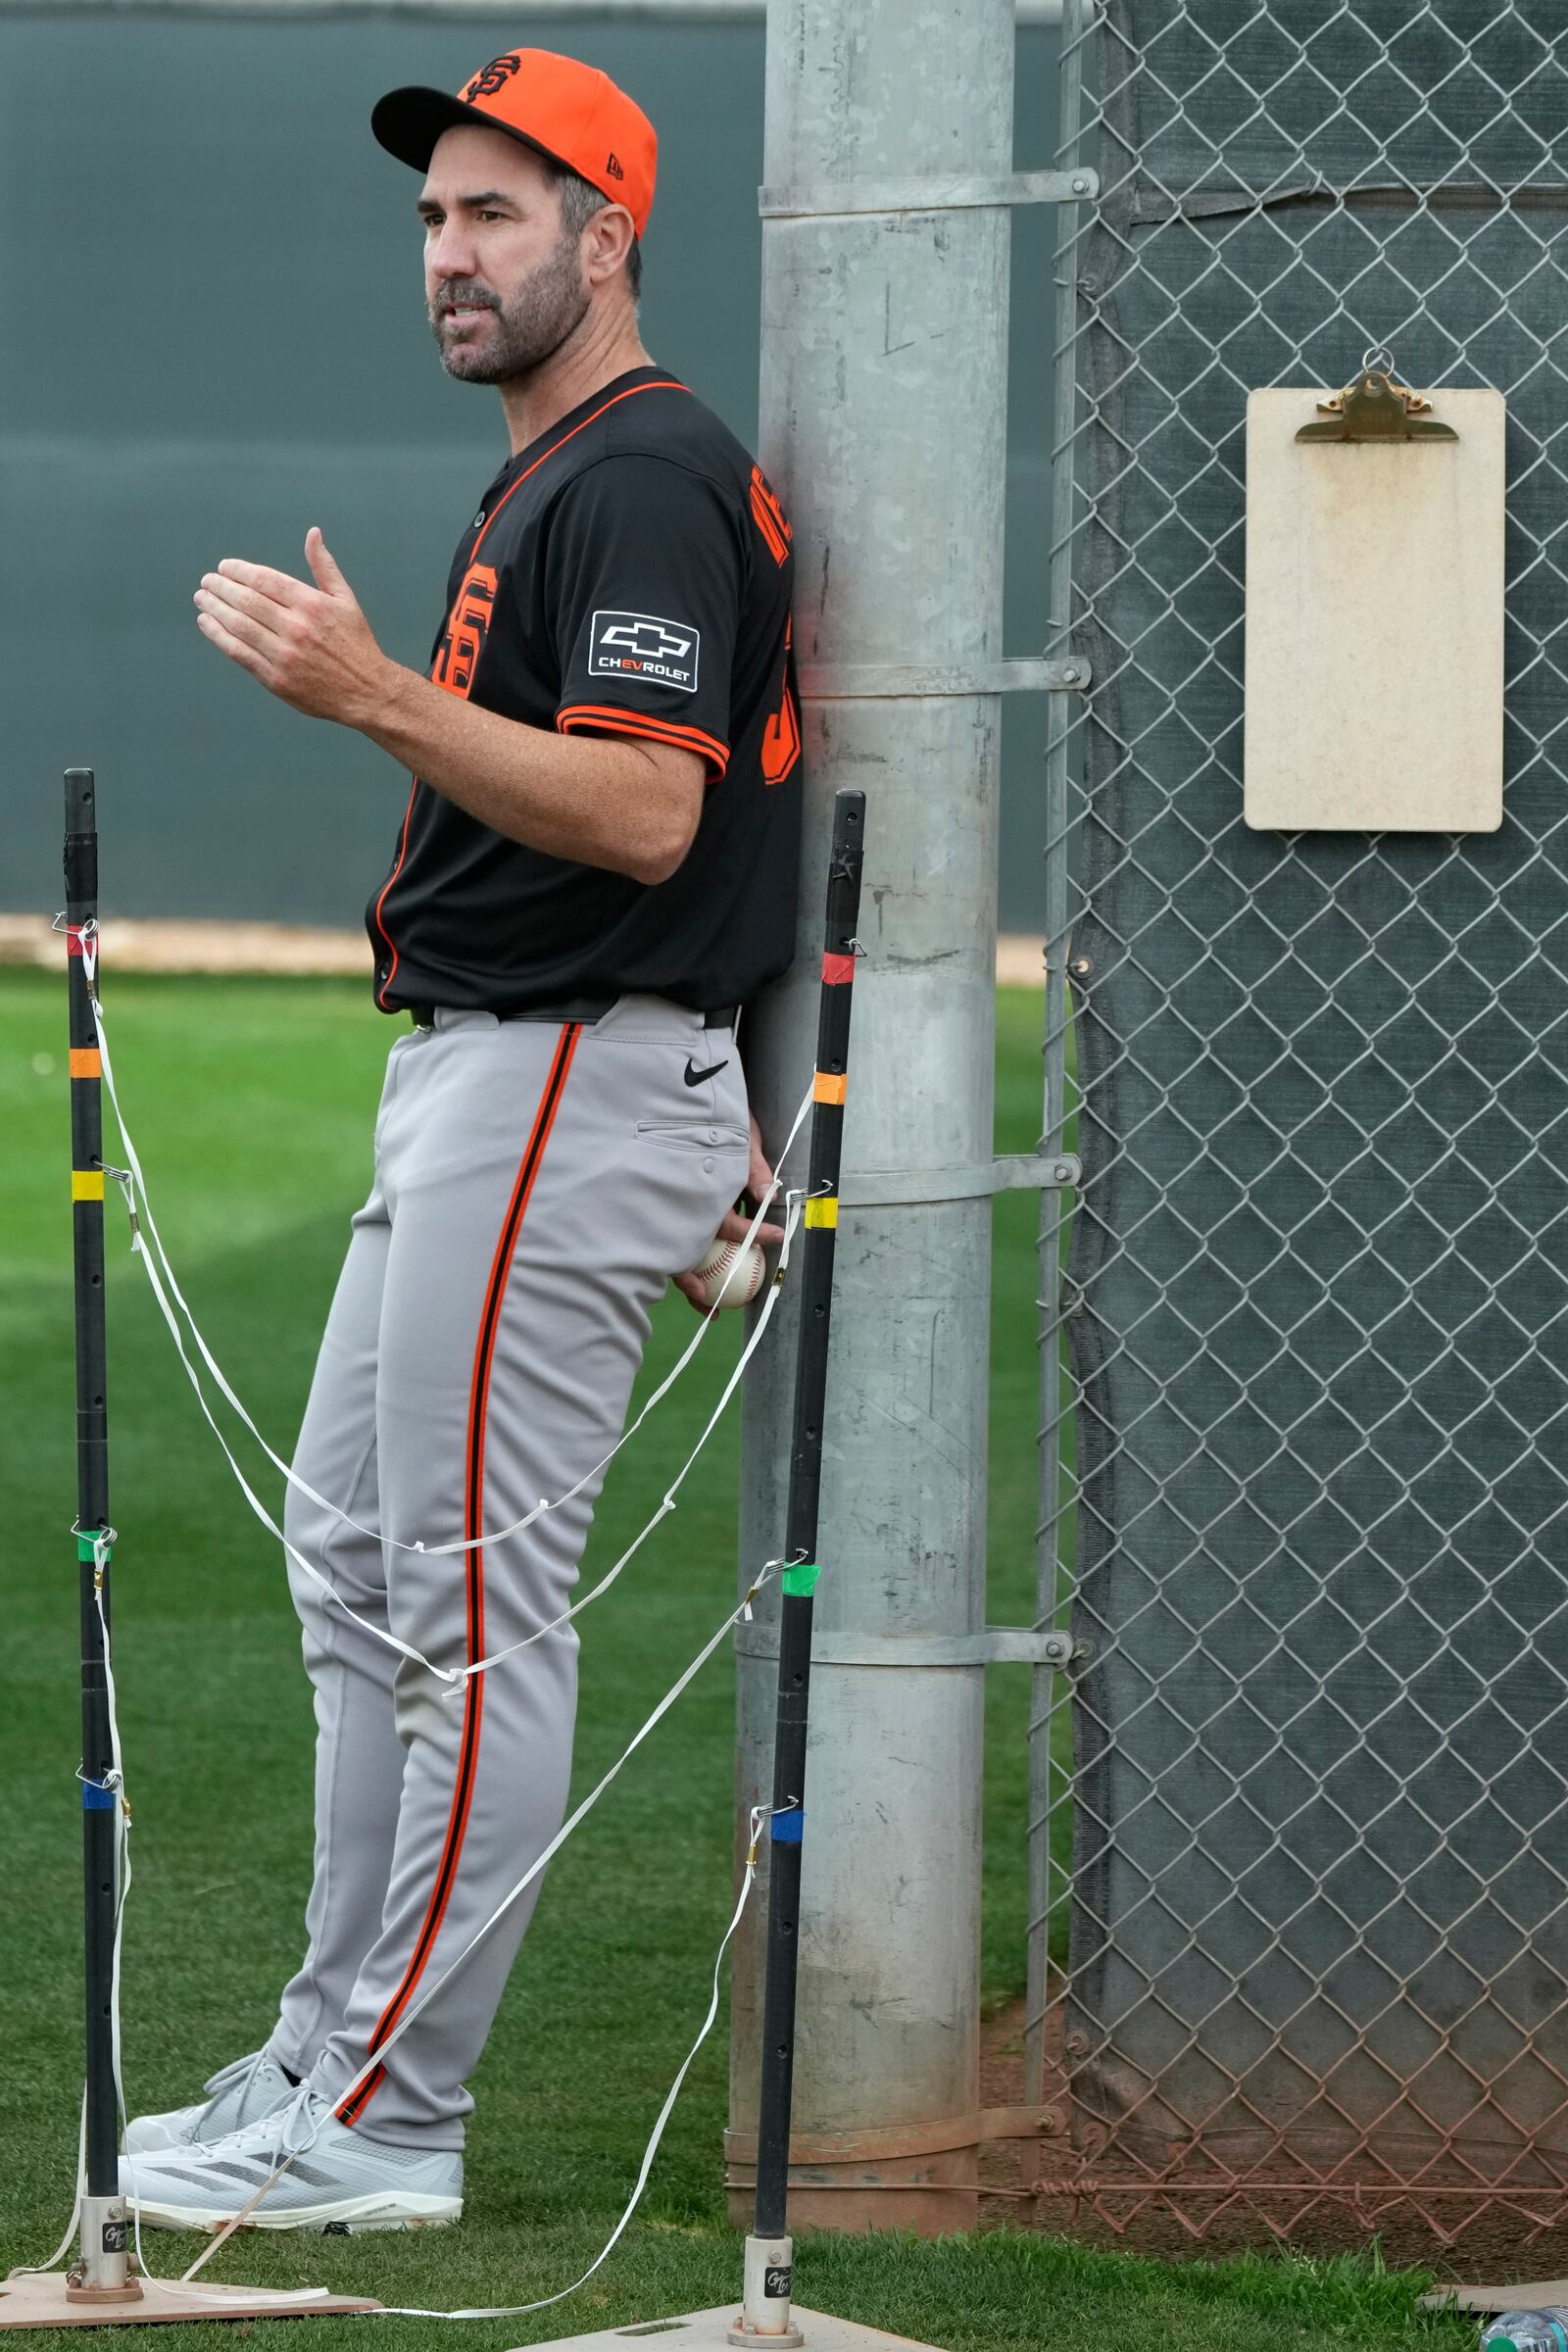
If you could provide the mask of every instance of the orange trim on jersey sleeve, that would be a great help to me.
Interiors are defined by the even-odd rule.
[[[699,754],[713,767],[715,781],[726,773],[730,747],[699,728],[684,726],[659,717],[611,707],[578,705],[565,707],[557,712],[556,725],[559,732],[615,732],[668,743]]]

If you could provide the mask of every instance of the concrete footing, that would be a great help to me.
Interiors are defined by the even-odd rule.
[[[730,2352],[731,2332],[738,2319],[737,2305],[730,2303],[705,2311],[557,2339],[552,2343],[530,2347],[528,2352],[633,2352],[647,2338],[669,2346],[669,2352]],[[805,2337],[806,2352],[936,2352],[936,2348],[873,2328],[795,2306],[792,2322]],[[755,2339],[760,2346],[766,2340],[760,2336]]]

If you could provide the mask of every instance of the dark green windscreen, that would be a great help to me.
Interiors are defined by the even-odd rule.
[[[199,638],[190,598],[202,570],[231,553],[301,570],[304,531],[318,521],[390,654],[423,668],[440,612],[451,548],[506,448],[495,395],[444,379],[423,318],[414,174],[381,153],[367,128],[373,98],[403,80],[453,85],[512,40],[566,49],[612,72],[647,108],[662,133],[660,190],[645,249],[644,339],[751,443],[756,429],[763,58],[761,26],[428,15],[227,19],[110,8],[0,15],[0,163],[10,230],[0,254],[7,330],[0,340],[0,524],[5,722],[0,908],[51,911],[60,904],[60,770],[77,762],[99,770],[105,908],[125,913],[259,917],[352,925],[387,863],[407,786],[398,769],[361,738],[282,710]],[[1037,207],[1016,227],[1009,650],[1043,643],[1050,216]],[[1037,930],[1043,707],[1027,697],[1009,710],[1004,922]],[[1029,27],[1019,35],[1019,164],[1050,161],[1054,32]]]

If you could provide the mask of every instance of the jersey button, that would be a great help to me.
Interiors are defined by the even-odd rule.
[[[485,511],[482,507],[476,514],[470,527],[476,529],[482,526],[486,518]]]
[[[709,1140],[710,1144],[717,1145],[720,1139],[717,1130],[710,1130],[709,1134]]]
[[[715,1162],[711,1157],[705,1157],[703,1164],[705,1173],[712,1173],[714,1168]]]

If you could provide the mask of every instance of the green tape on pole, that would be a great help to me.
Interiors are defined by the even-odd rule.
[[[781,1579],[782,1592],[788,1595],[808,1597],[812,1596],[820,1572],[819,1564],[812,1562],[802,1562],[786,1568]]]
[[[97,1535],[78,1533],[77,1539],[78,1548],[78,1561],[96,1563],[98,1556],[95,1546],[101,1540]],[[112,1544],[103,1544],[103,1557],[106,1563],[112,1558]]]

